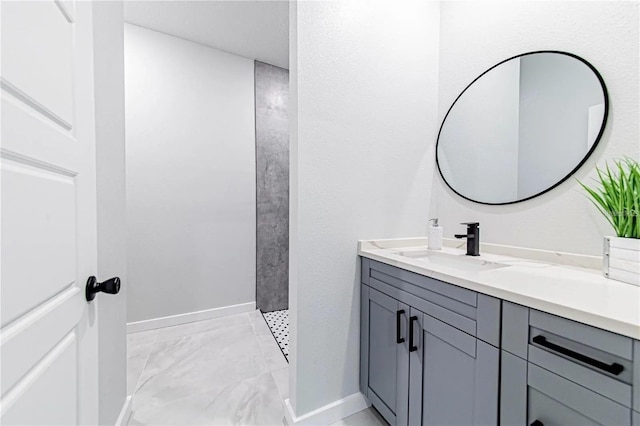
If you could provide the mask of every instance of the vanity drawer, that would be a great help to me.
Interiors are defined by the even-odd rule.
[[[530,333],[534,338],[535,331],[540,331],[541,333],[548,332],[576,342],[580,342],[605,353],[608,353],[618,358],[625,359],[631,361],[633,358],[633,339],[614,333],[590,326],[564,318],[531,309],[529,317]]]
[[[634,343],[633,339],[553,315],[516,305],[509,302],[503,302],[503,349],[530,362],[591,390],[626,407],[634,407],[634,385],[640,373],[634,366]]]
[[[501,305],[500,300],[463,288],[398,268],[368,259],[363,259],[362,270],[362,282],[377,290],[414,307],[425,313],[434,317],[441,321],[482,340],[494,346],[499,347],[500,339],[500,325]]]
[[[558,425],[579,425],[583,426],[594,425],[621,426],[631,425],[631,410],[592,391],[541,368],[529,363],[527,375],[527,424]]]
[[[438,296],[442,296],[470,306],[477,306],[477,293],[473,291],[466,289],[405,270],[379,262],[370,260],[369,276],[392,285],[399,285],[422,294],[428,294],[419,290],[423,289]],[[398,283],[399,280],[415,288]]]

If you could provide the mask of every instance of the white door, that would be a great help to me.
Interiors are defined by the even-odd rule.
[[[96,250],[95,138],[94,133],[92,5],[86,1],[51,0],[47,1],[1,1],[1,147],[0,154],[1,182],[1,216],[0,367],[1,379],[0,424],[63,425],[96,424],[98,416],[97,351],[97,300],[87,304],[84,288],[87,278],[96,273]]]

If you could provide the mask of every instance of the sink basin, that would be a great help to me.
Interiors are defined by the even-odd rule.
[[[509,265],[496,262],[490,262],[478,257],[447,253],[425,249],[417,250],[399,251],[398,254],[406,258],[418,259],[436,266],[452,268],[458,271],[478,272],[507,267]]]

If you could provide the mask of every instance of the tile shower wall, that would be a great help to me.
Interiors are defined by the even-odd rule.
[[[256,307],[264,312],[288,309],[289,205],[289,153],[288,110],[289,70],[255,61],[255,102],[257,205],[257,258]]]

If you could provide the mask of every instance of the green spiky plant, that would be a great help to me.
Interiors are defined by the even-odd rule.
[[[604,170],[596,168],[598,178],[594,180],[599,184],[594,189],[580,182],[578,183],[586,190],[592,202],[605,217],[614,229],[618,237],[633,238],[640,239],[640,162],[627,157],[623,160],[615,160],[612,169],[606,164]]]

